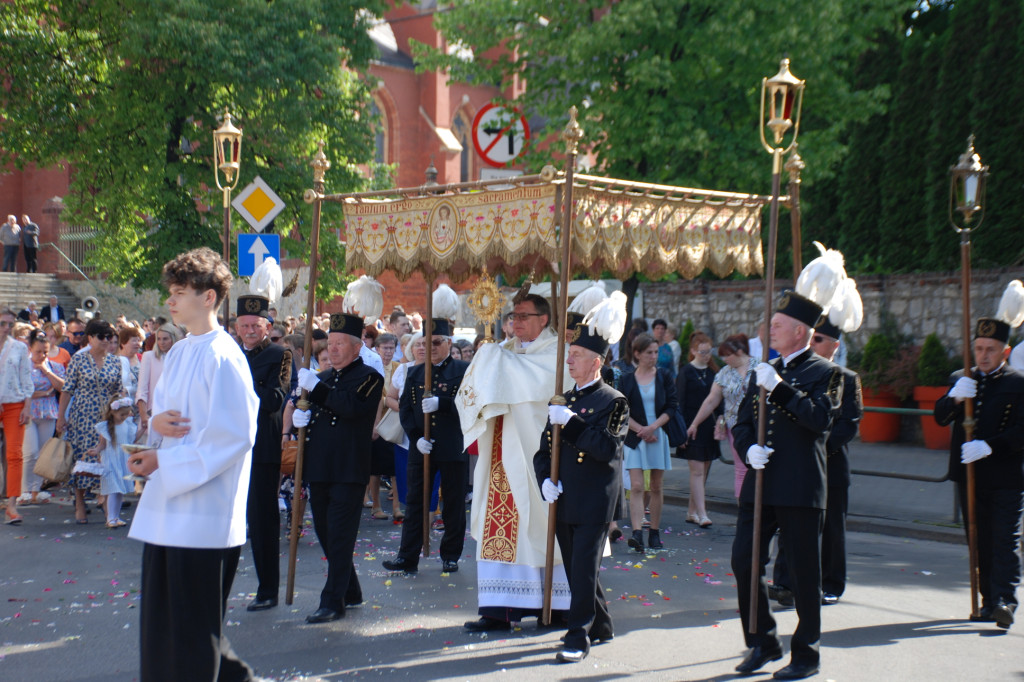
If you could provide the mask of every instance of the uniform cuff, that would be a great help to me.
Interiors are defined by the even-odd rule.
[[[767,398],[780,407],[786,406],[797,394],[795,389],[782,380],[769,394]]]
[[[578,416],[573,416],[566,424],[561,427],[561,433],[563,438],[574,443],[582,434],[586,426],[586,422]]]

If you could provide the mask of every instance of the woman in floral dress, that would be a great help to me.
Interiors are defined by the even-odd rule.
[[[76,466],[70,483],[75,491],[75,512],[77,524],[86,524],[85,492],[99,489],[99,475],[102,471],[98,455],[86,454],[98,444],[99,437],[93,426],[102,419],[105,406],[123,390],[120,359],[107,351],[110,340],[116,336],[113,328],[107,321],[92,319],[86,326],[88,345],[84,352],[76,353],[69,364],[58,410],[57,431],[65,433],[65,439],[71,444]]]

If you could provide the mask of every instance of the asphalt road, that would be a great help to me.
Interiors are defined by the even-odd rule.
[[[396,551],[400,527],[363,517],[355,560],[367,602],[336,623],[311,627],[303,618],[316,608],[326,566],[309,526],[300,545],[295,604],[253,614],[243,609],[256,587],[246,548],[229,605],[227,631],[236,650],[264,677],[276,680],[330,680],[354,678],[432,680],[506,679],[519,681],[564,679],[731,680],[744,648],[729,557],[735,527],[727,514],[717,513],[715,526],[705,532],[683,522],[685,508],[670,506],[662,525],[666,551],[638,556],[620,542],[604,562],[602,576],[616,628],[616,640],[593,648],[589,657],[578,665],[553,664],[562,631],[537,629],[532,619],[511,633],[466,634],[461,623],[477,618],[472,540],[468,540],[460,572],[442,576],[436,556],[422,561],[417,577],[387,574],[379,565]],[[6,682],[65,681],[109,682],[136,679],[141,545],[103,527],[95,511],[88,526],[75,525],[65,500],[25,510],[25,525],[0,529],[0,679]],[[963,545],[855,532],[849,538],[850,587],[840,604],[823,608],[822,671],[818,680],[1024,680],[1024,621],[1007,633],[990,624],[970,624],[966,549]],[[776,613],[786,645],[797,620],[792,609]],[[786,663],[785,659],[748,679],[763,680]]]

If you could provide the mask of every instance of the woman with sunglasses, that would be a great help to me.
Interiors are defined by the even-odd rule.
[[[84,329],[88,340],[84,352],[76,353],[69,364],[58,408],[57,432],[65,432],[65,439],[70,443],[76,464],[71,479],[71,485],[75,492],[75,515],[77,524],[86,524],[85,492],[98,490],[102,471],[98,454],[87,454],[95,449],[99,441],[99,435],[93,426],[102,420],[104,408],[123,390],[121,364],[118,357],[107,351],[112,339],[116,338],[113,327],[105,320],[91,319]]]
[[[15,312],[5,309],[0,315],[0,400],[5,440],[4,454],[7,462],[6,485],[7,504],[5,524],[21,524],[22,518],[17,511],[17,501],[21,494],[22,474],[22,450],[25,425],[31,417],[30,399],[34,391],[31,375],[31,364],[27,345],[15,339],[11,333],[16,321]]]

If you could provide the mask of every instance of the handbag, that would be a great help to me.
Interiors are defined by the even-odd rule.
[[[37,475],[47,480],[62,483],[69,481],[74,464],[72,449],[68,442],[57,436],[52,436],[40,449],[33,471]]]
[[[280,470],[283,475],[289,476],[294,474],[296,463],[299,440],[288,440],[282,448],[281,459],[281,465]]]
[[[723,441],[728,440],[728,430],[724,417],[719,417],[716,421],[714,431],[714,439],[717,441]]]
[[[686,422],[677,408],[672,413],[668,422],[663,427],[668,437],[670,448],[676,448],[686,444],[688,439]]]
[[[405,433],[400,422],[399,413],[388,408],[378,424],[377,425],[377,431],[379,436],[392,444],[401,445],[405,437]]]

